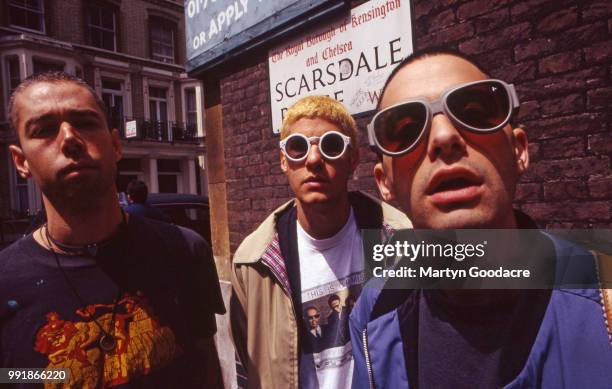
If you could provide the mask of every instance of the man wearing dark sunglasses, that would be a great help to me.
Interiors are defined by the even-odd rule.
[[[366,287],[349,320],[355,363],[354,388],[400,388],[437,387],[442,388],[609,387],[612,380],[612,349],[601,313],[603,303],[597,290],[462,290],[389,289]],[[517,181],[530,164],[525,130],[510,125],[519,102],[513,86],[489,77],[484,71],[460,53],[442,50],[415,52],[398,65],[385,85],[377,112],[368,126],[369,143],[381,157],[373,172],[383,199],[397,203],[418,229],[535,229],[536,225],[525,215],[513,210],[512,204]],[[585,251],[574,245],[561,248],[562,242],[542,236],[538,242],[559,259],[562,250]]]
[[[354,120],[341,103],[325,96],[312,96],[300,100],[289,109],[284,120],[280,140],[280,165],[296,198],[274,211],[257,229],[242,242],[233,259],[234,270],[232,274],[233,296],[230,306],[233,336],[239,356],[247,371],[249,388],[351,388],[353,363],[348,329],[347,299],[359,294],[363,280],[363,246],[360,229],[382,229],[387,230],[410,227],[410,223],[401,212],[365,194],[347,191],[348,181],[358,165],[357,127]]]

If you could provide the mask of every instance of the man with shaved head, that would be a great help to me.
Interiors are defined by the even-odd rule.
[[[9,104],[9,116],[18,141],[10,150],[17,171],[23,179],[32,178],[41,190],[47,218],[44,224],[0,253],[0,367],[18,369],[64,369],[66,374],[59,377],[67,387],[128,387],[151,388],[187,387],[220,387],[219,364],[213,338],[216,329],[215,313],[224,313],[216,272],[209,245],[194,232],[168,224],[126,214],[119,205],[115,182],[118,161],[121,157],[121,145],[118,129],[109,128],[103,102],[84,81],[63,72],[50,72],[32,76],[21,83],[14,91]]]
[[[376,279],[363,292],[351,316],[350,325],[355,363],[354,388],[474,388],[512,388],[541,387],[546,388],[609,387],[612,380],[612,347],[602,315],[603,302],[598,289],[519,290],[395,289],[384,288],[391,281]],[[415,228],[431,230],[467,229],[537,229],[536,225],[528,216],[513,209],[512,205],[518,180],[529,166],[528,142],[525,130],[514,126],[512,120],[520,104],[513,85],[492,78],[474,62],[460,53],[446,50],[426,50],[411,54],[393,72],[385,85],[377,112],[368,127],[370,145],[380,156],[374,174],[383,199],[397,204],[410,218]],[[593,261],[593,256],[580,247],[551,236],[537,233],[536,246],[560,263],[569,251]]]

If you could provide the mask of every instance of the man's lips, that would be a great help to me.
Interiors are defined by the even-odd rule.
[[[60,168],[59,175],[61,176],[65,176],[70,174],[71,173],[76,173],[81,172],[87,170],[97,169],[97,165],[93,163],[77,163],[75,164],[71,164],[61,169]]]
[[[426,193],[435,205],[443,206],[455,203],[472,201],[481,195],[483,180],[475,173],[468,169],[461,167],[452,168],[440,170],[434,174],[426,190]]]
[[[323,177],[317,176],[313,176],[305,179],[302,183],[304,185],[317,185],[330,182],[329,181],[329,180]]]

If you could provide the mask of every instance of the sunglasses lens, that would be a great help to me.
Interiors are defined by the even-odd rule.
[[[503,85],[495,81],[490,81],[464,87],[456,90],[447,96],[447,106],[450,112],[461,122],[477,130],[488,130],[496,127],[502,124],[507,118],[510,112],[510,99],[508,93]]]
[[[411,102],[388,109],[379,114],[374,123],[374,132],[378,142],[382,148],[390,152],[400,152],[408,149],[417,141],[425,126],[427,115],[426,107],[422,104],[417,102]]]
[[[326,156],[334,158],[334,157],[338,157],[343,154],[344,148],[344,140],[339,134],[333,133],[329,133],[321,139],[320,146],[321,150]]]
[[[307,154],[308,150],[308,141],[304,137],[300,136],[290,136],[287,140],[285,147],[285,151],[290,158],[295,159],[301,159]]]

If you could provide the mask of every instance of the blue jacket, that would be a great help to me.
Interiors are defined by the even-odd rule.
[[[540,327],[524,368],[506,388],[586,388],[595,389],[612,388],[612,347],[602,315],[602,300],[598,289],[558,289],[553,290]],[[402,337],[400,332],[398,306],[385,310],[380,314],[372,315],[384,285],[385,279],[373,279],[364,289],[350,317],[350,329],[354,360],[353,388],[383,388],[400,389],[409,388]],[[594,257],[582,248],[571,243],[551,237],[557,258],[557,272],[575,271],[563,265],[572,262],[564,260],[575,254]]]

